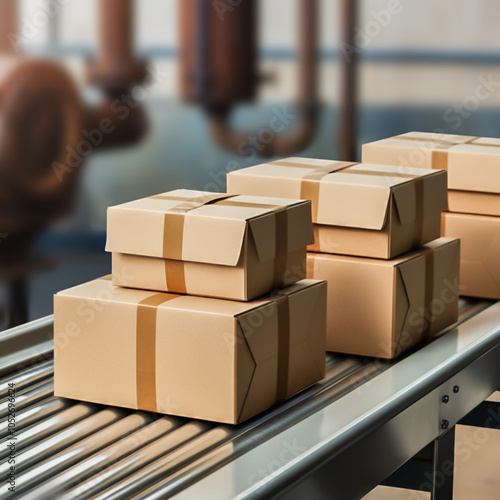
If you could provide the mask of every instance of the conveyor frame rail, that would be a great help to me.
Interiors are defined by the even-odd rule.
[[[435,441],[435,469],[448,447],[440,443],[449,442],[453,426],[500,386],[500,303],[470,300],[462,301],[459,326],[445,330],[440,337],[392,362],[327,354],[327,378],[291,399],[238,426],[220,425],[156,415],[55,398],[51,394],[52,348],[52,316],[0,333],[0,413],[5,403],[7,383],[16,381],[17,397],[16,420],[18,469],[16,484],[21,498],[42,498],[43,491],[69,498],[139,498],[279,498],[357,499],[379,484],[426,445]],[[433,494],[433,500],[449,499],[448,479]],[[99,444],[92,437],[100,429],[111,431],[109,442]],[[0,444],[3,448],[8,440],[1,426]],[[0,498],[8,497],[3,483],[0,487]],[[69,459],[69,450],[76,450],[80,454]],[[0,461],[5,462],[5,453],[0,449]],[[443,403],[443,395],[449,395],[448,403]],[[68,460],[62,468],[57,460]],[[145,429],[155,429],[153,437]],[[461,387],[458,393],[452,392],[455,386]]]

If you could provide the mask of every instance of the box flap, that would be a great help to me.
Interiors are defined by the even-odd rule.
[[[237,422],[241,419],[241,413],[248,399],[250,388],[256,372],[257,364],[253,356],[251,349],[240,325],[237,319],[235,318],[237,335],[237,341],[235,344],[237,361],[236,366],[235,380],[238,385],[235,387],[236,395],[234,417],[234,421]]]
[[[363,186],[338,183],[329,178],[341,174],[330,174],[320,183],[317,223],[321,224],[379,230],[385,225],[391,193],[390,187],[384,186]]]
[[[443,185],[446,174],[437,170],[365,163],[359,164],[344,162],[303,158],[289,158],[232,172],[229,176],[228,188],[235,192],[263,193],[281,196],[295,195],[312,201],[312,223],[376,230],[382,229],[387,220],[389,203],[393,200],[390,193],[400,186],[408,186],[394,198],[400,205],[401,217],[406,221],[415,220],[416,194],[412,192],[415,178],[424,178],[426,210],[431,211],[435,203],[446,208],[446,189]],[[405,200],[406,194],[410,194],[414,200]],[[430,178],[436,175],[443,175],[430,182]]]
[[[323,224],[379,230],[383,228],[387,219],[388,207],[392,199],[399,205],[401,217],[406,221],[415,220],[417,202],[421,202],[418,206],[425,206],[425,201],[428,197],[428,211],[432,209],[435,203],[441,204],[446,203],[446,190],[441,181],[446,182],[446,173],[434,170],[371,164],[359,164],[325,176],[320,181],[317,223]],[[433,201],[434,186],[437,182],[441,190],[437,197],[437,201]],[[432,176],[437,176],[435,181],[429,181]]]
[[[446,184],[447,175],[446,171],[435,171],[410,182],[404,183],[393,187],[392,191],[393,193],[394,201],[401,224],[406,224],[415,220],[420,216],[424,218],[436,213],[447,209],[447,189]]]
[[[414,253],[404,260],[399,262],[396,266],[397,274],[396,278],[401,280],[406,298],[402,300],[401,295],[397,299],[400,310],[395,318],[395,324],[392,357],[396,356],[409,348],[419,342],[424,334],[425,328],[425,317],[426,273],[427,273],[425,257],[421,254]]]
[[[228,219],[213,217],[208,221],[206,217],[193,213],[185,216],[182,238],[182,255],[172,255],[167,252],[163,254],[163,258],[169,258],[177,260],[232,266],[236,266],[240,258],[247,231],[247,220]]]
[[[265,301],[257,301],[261,306],[237,316],[238,331],[243,337],[243,342],[239,341],[237,345],[237,368],[238,376],[243,372],[244,379],[236,389],[242,391],[244,395],[237,398],[235,412],[237,422],[244,420],[250,416],[274,404],[276,392],[278,357],[278,318],[276,302],[267,300]],[[248,376],[251,369],[251,377]]]
[[[186,190],[174,191],[112,207],[108,211],[108,226],[107,251],[188,261],[233,266],[237,265],[240,258],[248,226],[252,221],[252,235],[256,237],[256,242],[259,258],[266,259],[274,258],[276,249],[275,241],[276,235],[275,210],[286,210],[289,224],[295,227],[299,217],[310,211],[309,202],[302,200],[218,194]],[[297,234],[306,235],[299,241],[304,248],[309,242],[308,232],[300,230]],[[298,219],[290,221],[294,216]],[[307,230],[312,233],[312,227]]]
[[[415,185],[408,185],[397,186],[393,191],[394,201],[399,219],[402,224],[406,224],[416,219],[417,211],[417,190]],[[422,206],[423,202],[419,205]]]
[[[388,351],[384,354],[390,358],[400,354],[402,347],[403,336],[410,309],[410,305],[408,293],[406,287],[400,268],[396,266],[395,287],[395,293],[393,299],[393,308],[395,312],[394,320],[393,335],[394,336],[391,345],[387,346]]]
[[[408,300],[410,306],[414,305],[422,300],[422,290],[418,287],[415,286],[415,267],[410,265],[409,267],[404,264],[413,260],[413,258],[405,261],[401,263],[397,266],[401,275],[405,288],[406,293]],[[420,256],[416,256],[414,258],[423,258]]]
[[[238,399],[237,414],[240,421],[275,403],[278,365],[278,308],[276,300],[272,296],[268,299],[262,299],[261,306],[237,316],[239,334],[244,336],[238,347],[238,374],[243,371],[244,379],[238,389],[244,389],[245,396]],[[288,297],[290,310],[289,352],[290,362],[288,376],[288,396],[294,393],[324,376],[325,334],[321,335],[326,329],[326,285],[325,281],[303,280],[280,291]],[[311,335],[311,328],[321,330],[315,335]],[[291,303],[297,299],[301,307],[296,307]],[[300,355],[300,362],[292,362]]]
[[[276,242],[276,221],[275,217],[269,217],[265,216],[252,219],[249,223],[250,229],[252,233],[253,240],[255,244],[258,258],[261,263],[275,258]]]

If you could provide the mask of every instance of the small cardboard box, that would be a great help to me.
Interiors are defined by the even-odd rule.
[[[113,281],[116,285],[179,293],[184,293],[239,300],[249,300],[305,278],[304,266],[307,245],[314,240],[309,201],[219,194],[187,190],[177,190],[108,208],[107,251],[113,252]]]
[[[500,216],[500,139],[432,133],[412,132],[362,145],[362,161],[425,168],[448,169],[449,204],[449,212],[469,213]]]
[[[327,350],[344,353],[393,359],[409,348],[430,337],[458,320],[458,303],[460,242],[456,239],[441,238],[399,258],[391,260],[382,260],[315,253],[308,253],[307,277],[325,279],[328,285],[327,300]]]
[[[442,230],[444,236],[461,238],[460,284],[460,295],[491,299],[500,300],[500,217],[483,216],[443,212],[443,219]]]
[[[232,172],[227,175],[227,188],[229,193],[240,192],[246,194],[300,198],[312,200],[312,218],[314,225],[315,243],[307,248],[311,251],[388,259],[440,237],[440,212],[446,208],[446,172],[370,164],[362,164],[301,158],[289,158]]]
[[[250,302],[242,302],[186,295],[179,295],[116,287],[107,276],[58,293],[54,299],[55,395],[80,400],[227,423],[241,422],[314,383],[325,375],[326,282],[305,279],[269,297]]]

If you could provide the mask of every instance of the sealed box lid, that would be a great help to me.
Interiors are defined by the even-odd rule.
[[[388,164],[448,170],[448,187],[455,190],[474,191],[490,193],[500,193],[500,139],[435,133],[415,132],[411,132],[362,145],[362,161],[388,163]]]
[[[378,230],[384,228],[391,200],[395,204],[401,223],[405,224],[414,220],[419,216],[425,217],[434,212],[443,210],[447,208],[446,187],[446,172],[437,170],[370,164],[362,164],[302,158],[289,158],[228,173],[228,192],[256,192],[260,194],[308,199],[312,200],[312,218],[314,223],[355,228]]]
[[[314,241],[309,202],[304,200],[222,194],[188,190],[177,190],[107,208],[107,251],[204,263],[234,266],[238,263],[247,232],[251,230],[260,262],[276,258],[277,241],[284,238],[286,245],[279,245],[290,252],[306,246]]]

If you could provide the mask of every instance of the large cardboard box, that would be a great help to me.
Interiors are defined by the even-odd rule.
[[[241,300],[251,299],[305,278],[306,246],[313,241],[310,201],[247,196],[235,196],[187,190],[177,190],[108,208],[107,250],[113,252],[113,281],[116,285]]]
[[[236,193],[308,199],[312,201],[312,219],[314,223],[315,243],[307,248],[312,251],[388,259],[440,237],[440,212],[446,208],[446,172],[370,164],[362,164],[301,158],[289,158],[228,173],[227,180],[228,193]]]
[[[58,293],[54,301],[55,378],[54,394],[61,397],[227,423],[241,422],[314,383],[325,375],[326,283],[321,281],[303,280],[269,297],[250,302],[242,302],[114,287],[109,277],[92,281]]]
[[[462,246],[460,268],[460,295],[500,300],[500,217],[483,216],[443,212],[443,219],[442,230],[444,236],[460,238]]]
[[[412,132],[362,145],[362,161],[366,162],[426,168],[448,169],[449,202],[449,210],[454,212],[479,214],[500,216],[500,139],[432,133]]]
[[[416,344],[431,337],[458,320],[458,303],[460,242],[456,239],[440,238],[415,251],[393,260],[382,260],[315,253],[308,253],[307,277],[325,279],[328,285],[327,316],[327,350],[344,353],[385,358],[394,358]]]

